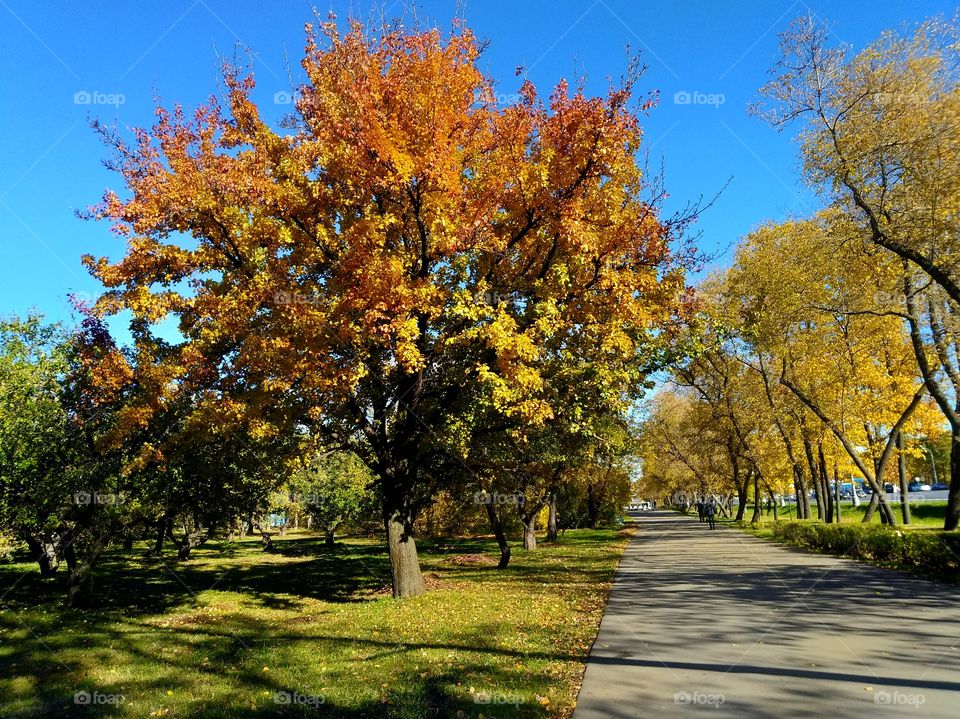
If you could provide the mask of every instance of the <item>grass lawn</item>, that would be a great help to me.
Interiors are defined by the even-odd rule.
[[[198,547],[188,562],[154,561],[111,555],[96,574],[97,608],[80,612],[64,607],[60,586],[41,581],[34,563],[0,564],[0,593],[4,593],[0,626],[0,716],[219,717],[313,716],[336,717],[566,717],[572,712],[589,648],[596,634],[611,579],[628,537],[628,531],[579,530],[566,532],[559,544],[528,553],[516,548],[508,571],[494,569],[495,543],[486,539],[419,542],[421,561],[431,592],[403,602],[390,599],[387,556],[380,542],[349,538],[331,551],[312,535],[294,533],[275,539],[276,551],[264,554],[257,539]],[[75,692],[88,692],[99,703],[121,694],[124,699],[89,707],[75,704]]]
[[[910,529],[925,528],[942,529],[945,517],[946,501],[920,501],[910,503],[911,517],[911,524],[904,528]],[[846,522],[861,522],[866,510],[868,502],[863,500],[859,507],[854,507],[851,502],[841,502],[841,521]],[[781,520],[796,520],[796,504],[788,504],[778,509],[778,515]],[[759,523],[760,527],[756,528],[759,533],[763,533],[763,526],[774,521],[772,512],[768,514],[765,510]],[[892,502],[891,507],[895,514],[899,527],[902,521],[900,502]],[[753,512],[753,506],[749,505],[745,513],[745,522],[749,527],[749,521]],[[879,524],[879,514],[875,512],[872,522]],[[816,517],[816,504],[812,502],[811,510]],[[719,521],[732,522],[732,520],[718,517]]]

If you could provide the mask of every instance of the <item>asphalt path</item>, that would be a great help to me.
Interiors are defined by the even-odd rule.
[[[956,588],[847,560],[795,550],[723,526],[711,531],[694,517],[659,511],[638,513],[639,531],[625,551],[587,667],[574,719],[614,719],[630,717],[960,717],[960,612]]]

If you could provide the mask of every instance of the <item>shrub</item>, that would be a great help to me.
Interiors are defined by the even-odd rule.
[[[10,561],[12,559],[14,551],[16,547],[16,542],[12,535],[7,534],[0,532],[0,562]]]
[[[881,525],[845,524],[838,525],[804,521],[776,522],[772,527],[773,538],[791,545],[820,552],[875,562],[955,581],[960,580],[960,533],[931,530],[913,530],[903,531]]]

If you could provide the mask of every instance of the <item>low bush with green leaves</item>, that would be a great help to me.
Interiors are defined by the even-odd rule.
[[[953,581],[960,581],[960,533],[929,530],[904,531],[880,525],[842,524],[838,525],[799,521],[775,523],[771,528],[772,538],[798,547],[897,567]]]

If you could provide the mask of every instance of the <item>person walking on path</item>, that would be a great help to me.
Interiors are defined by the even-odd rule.
[[[715,499],[712,496],[705,504],[704,511],[711,530],[715,529],[715,517],[717,508]]]
[[[705,501],[701,498],[696,499],[696,507],[699,519],[702,524],[705,520]]]

